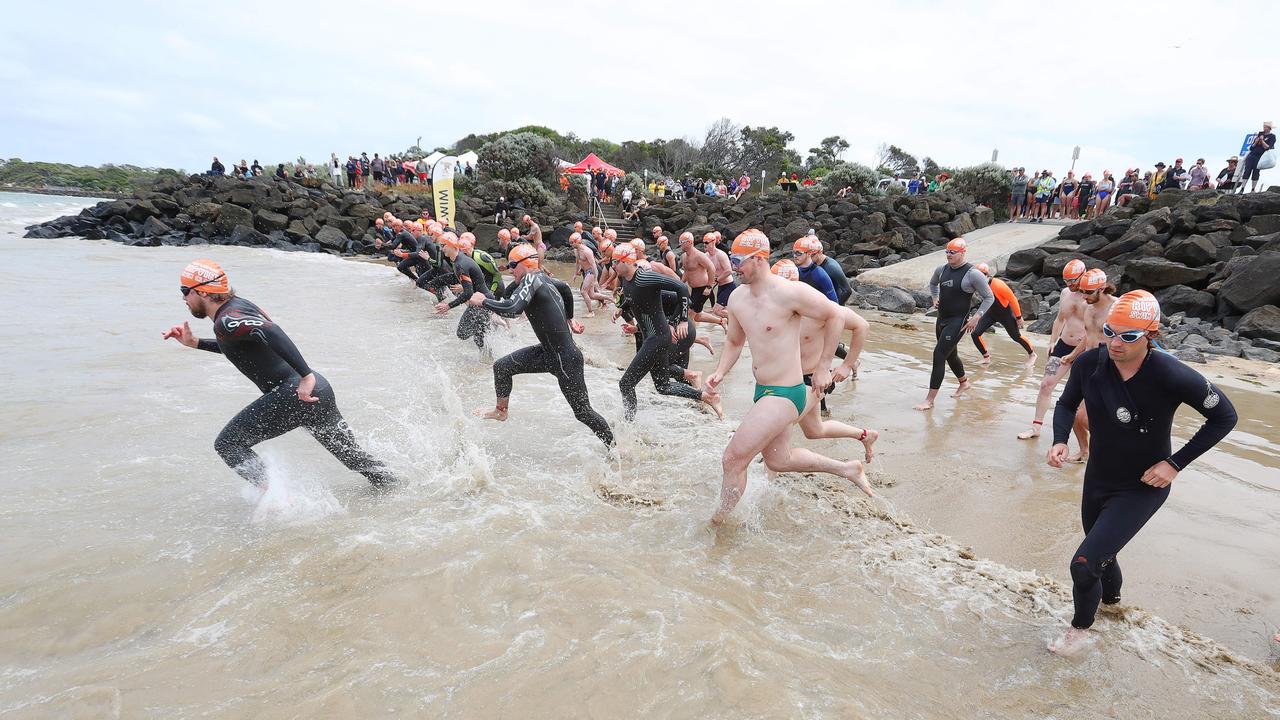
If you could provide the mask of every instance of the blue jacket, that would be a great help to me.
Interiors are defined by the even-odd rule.
[[[831,278],[823,268],[815,262],[811,262],[808,266],[798,268],[801,281],[813,287],[821,292],[833,302],[839,302]]]

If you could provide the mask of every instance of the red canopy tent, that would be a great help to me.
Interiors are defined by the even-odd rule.
[[[562,173],[581,174],[591,171],[602,170],[609,175],[625,175],[624,171],[602,160],[595,153],[591,153],[577,164],[566,167],[561,170]]]

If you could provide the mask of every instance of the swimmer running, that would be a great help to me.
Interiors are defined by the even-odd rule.
[[[932,408],[944,378],[946,366],[950,368],[960,384],[951,397],[959,397],[972,386],[965,374],[965,369],[957,350],[958,344],[964,335],[974,330],[980,318],[993,304],[994,298],[986,277],[966,261],[967,244],[964,238],[955,238],[945,247],[946,263],[936,269],[929,285],[934,305],[938,310],[935,327],[937,340],[933,353],[929,390],[925,402],[915,406],[916,410],[928,410]],[[976,293],[981,299],[977,312],[970,316],[972,298]]]
[[[1067,655],[1076,653],[1086,644],[1100,604],[1118,605],[1123,577],[1116,556],[1163,505],[1179,472],[1226,437],[1238,421],[1236,411],[1224,393],[1192,368],[1152,346],[1160,327],[1160,304],[1149,292],[1138,290],[1119,297],[1101,328],[1107,344],[1085,351],[1072,365],[1068,382],[1056,405],[1053,420],[1054,443],[1046,455],[1049,466],[1061,468],[1068,455],[1068,441],[1078,406],[1083,402],[1093,430],[1084,477],[1081,514],[1085,536],[1069,566],[1073,584],[1074,615],[1069,628],[1049,645],[1049,651]],[[1184,403],[1207,419],[1179,451],[1172,452],[1171,429],[1176,410]]]
[[[726,340],[717,369],[706,381],[708,388],[716,389],[739,359],[745,344],[751,344],[753,373],[756,381],[754,403],[733,435],[722,456],[723,477],[719,505],[710,522],[715,526],[723,522],[736,506],[745,491],[748,466],[756,455],[763,454],[766,466],[773,472],[824,472],[847,478],[869,496],[873,494],[860,461],[837,461],[806,449],[790,447],[790,430],[805,411],[808,395],[803,380],[800,343],[801,318],[808,318],[824,324],[820,357],[833,357],[843,323],[838,306],[810,286],[772,275],[768,261],[770,249],[768,238],[759,229],[747,229],[733,241],[730,261],[741,284],[728,300]],[[820,362],[813,372],[813,389],[819,398],[832,381],[832,372],[826,364]]]
[[[240,412],[218,434],[213,446],[226,464],[251,484],[265,489],[267,475],[264,463],[252,447],[302,426],[349,469],[363,475],[377,488],[388,488],[398,479],[359,446],[337,405],[335,393],[326,379],[311,369],[289,337],[258,306],[236,295],[224,270],[212,260],[198,259],[187,265],[180,275],[180,288],[187,307],[193,318],[213,318],[214,339],[196,338],[186,321],[163,333],[163,339],[174,339],[188,347],[223,355],[264,393]]]

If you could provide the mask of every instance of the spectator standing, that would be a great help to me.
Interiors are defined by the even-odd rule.
[[[356,160],[353,156],[349,156],[345,166],[345,171],[347,178],[347,188],[351,189],[355,188],[356,173],[357,169],[357,164]]]
[[[470,178],[474,177],[474,169],[469,161],[465,164],[464,173],[465,177]]]
[[[1233,156],[1226,159],[1227,166],[1217,175],[1217,189],[1226,191],[1230,191],[1236,189],[1237,185],[1235,178],[1238,168],[1238,157]]]
[[[1189,177],[1188,190],[1197,190],[1209,188],[1209,173],[1206,167],[1204,158],[1199,158],[1194,165],[1190,168],[1188,173]]]
[[[1189,172],[1183,165],[1183,158],[1178,157],[1175,161],[1173,167],[1169,168],[1166,174],[1162,189],[1181,189],[1189,179]]]
[[[383,182],[385,181],[384,177],[386,168],[385,163],[380,157],[376,152],[369,168],[371,172],[373,180],[376,182]]]
[[[1076,202],[1078,210],[1083,213],[1086,219],[1093,217],[1096,204],[1096,189],[1097,185],[1093,179],[1091,173],[1086,172],[1082,177],[1076,191]]]
[[[341,188],[343,171],[340,162],[335,153],[331,153],[331,159],[329,163],[329,170],[333,183],[336,187]]]
[[[1024,168],[1019,167],[1014,169],[1011,184],[1008,212],[1009,222],[1014,222],[1025,213],[1027,189],[1029,180]]]
[[[1274,149],[1276,145],[1276,136],[1272,131],[1272,121],[1264,121],[1261,132],[1257,133],[1245,157],[1243,172],[1240,181],[1238,190],[1243,194],[1246,181],[1251,183],[1250,192],[1256,192],[1260,177],[1259,162],[1267,151]]]
[[[1075,203],[1078,197],[1077,193],[1079,184],[1074,175],[1074,172],[1070,170],[1058,188],[1059,206],[1060,217],[1064,219],[1078,219],[1075,209]]]
[[[1042,222],[1050,214],[1050,204],[1057,185],[1057,180],[1053,176],[1050,170],[1044,170],[1036,184],[1035,201],[1036,205],[1033,222]]]
[[[1103,170],[1103,180],[1098,182],[1096,191],[1097,197],[1095,217],[1100,216],[1107,210],[1113,199],[1113,195],[1115,191],[1115,184],[1113,176],[1108,170]]]
[[[1152,174],[1148,186],[1148,197],[1153,200],[1156,198],[1163,187],[1166,175],[1166,165],[1162,162],[1157,162],[1155,166],[1155,170]]]

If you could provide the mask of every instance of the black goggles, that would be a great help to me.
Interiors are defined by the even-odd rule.
[[[223,273],[214,278],[197,284],[192,286],[180,286],[181,295],[185,298],[193,291],[203,286],[219,281],[225,277],[225,273]]]

